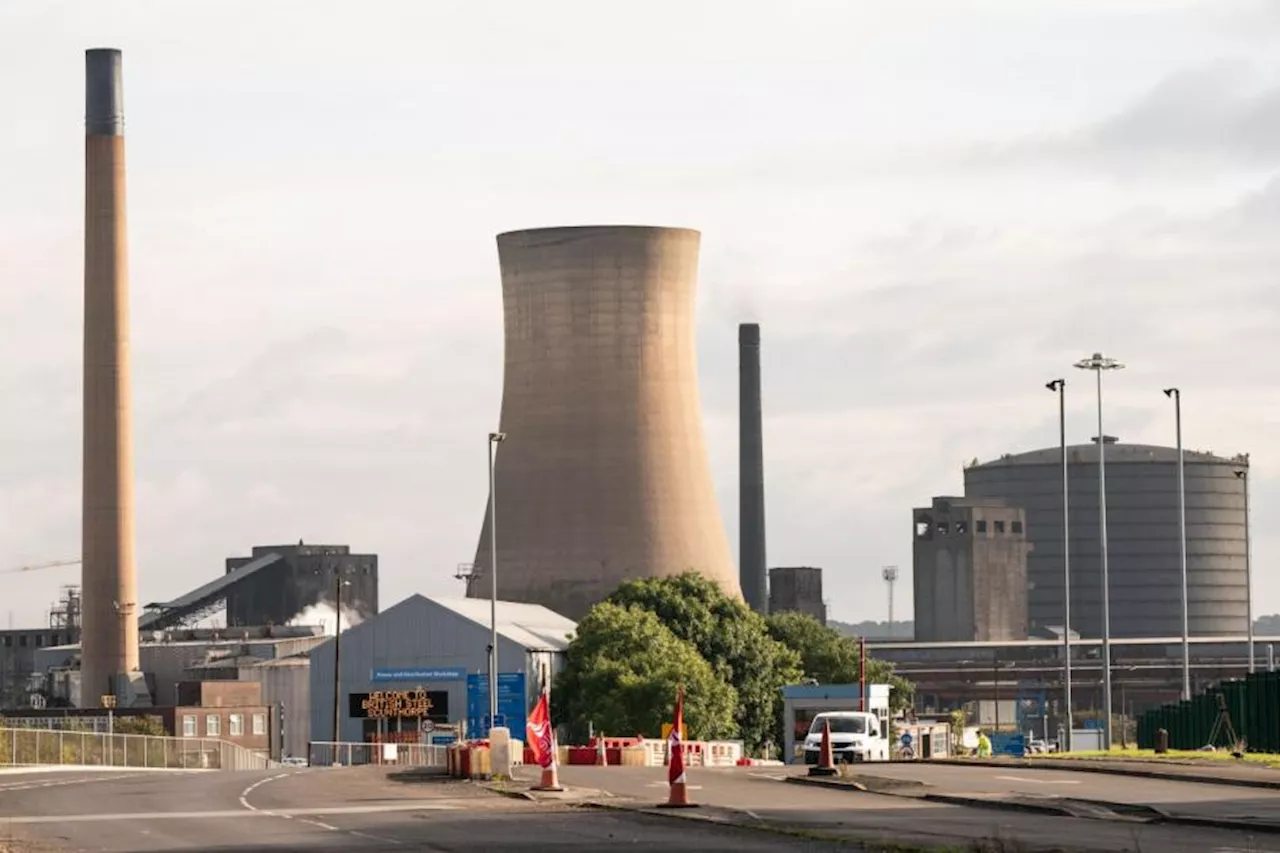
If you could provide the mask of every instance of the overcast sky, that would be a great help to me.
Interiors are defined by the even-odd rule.
[[[473,559],[486,493],[483,435],[496,425],[501,393],[502,313],[494,233],[520,227],[608,223],[692,226],[704,234],[699,300],[699,369],[712,464],[730,541],[737,547],[736,324],[762,322],[770,564],[822,566],[833,618],[885,618],[880,566],[897,563],[909,588],[911,507],[962,490],[961,463],[1057,443],[1057,401],[1041,386],[1096,349],[1131,365],[1108,380],[1108,431],[1125,441],[1173,444],[1173,413],[1160,388],[1182,386],[1187,447],[1253,455],[1257,612],[1279,611],[1280,470],[1268,448],[1280,425],[1280,239],[1280,8],[1273,2],[1097,0],[977,2],[566,2],[72,2],[0,0],[0,569],[79,555],[84,48],[124,49],[141,600],[168,599],[222,572],[224,558],[277,542],[337,542],[380,555],[383,608],[413,592],[461,594],[453,566]],[[76,568],[4,576],[0,618],[36,625]],[[1092,436],[1093,399],[1078,382],[1068,397],[1072,440]]]

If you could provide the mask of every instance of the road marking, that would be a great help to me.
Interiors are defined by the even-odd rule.
[[[659,788],[665,788],[670,787],[669,783],[661,782],[653,782],[648,784],[648,787]],[[695,785],[686,785],[686,790],[701,790],[703,786]]]
[[[127,773],[113,776],[98,776],[66,780],[37,782],[33,781],[0,783],[0,791],[6,792],[15,791],[34,790],[46,788],[117,780],[128,778],[138,778]]]
[[[74,823],[102,821],[144,821],[207,819],[235,817],[313,817],[329,815],[349,815],[420,811],[460,810],[457,803],[443,801],[434,803],[422,802],[368,806],[322,807],[273,810],[252,809],[249,813],[238,809],[201,811],[137,813],[121,814],[117,813],[62,815],[5,816],[0,820],[14,824]]]
[[[300,822],[319,827],[329,831],[338,831],[338,828],[320,821],[301,818]]]
[[[1058,784],[1075,785],[1080,784],[1080,780],[1051,780],[1010,776],[995,776],[994,778],[1000,780],[1023,782],[1039,784]]]
[[[264,778],[250,785],[242,791],[239,798],[239,802],[242,807],[251,811],[258,811],[257,807],[250,804],[247,799],[248,795],[257,788],[262,785],[285,777],[291,774],[287,773],[283,773],[275,776]]]

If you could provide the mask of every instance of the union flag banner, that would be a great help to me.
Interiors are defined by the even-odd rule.
[[[549,695],[544,691],[530,713],[526,723],[527,745],[532,752],[536,763],[543,768],[550,768],[555,763],[555,741],[549,714]]]

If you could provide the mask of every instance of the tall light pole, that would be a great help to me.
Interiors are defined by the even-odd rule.
[[[489,729],[493,728],[497,717],[498,697],[498,637],[496,615],[497,591],[497,547],[496,524],[496,484],[494,458],[496,451],[496,445],[506,439],[506,434],[502,432],[490,432],[488,436],[487,449],[489,480],[490,503],[489,512],[490,516],[491,596],[491,652],[489,660]]]
[[[1062,518],[1064,589],[1064,622],[1063,631],[1064,653],[1064,699],[1066,710],[1066,722],[1064,751],[1071,751],[1073,722],[1071,639],[1071,586],[1069,532],[1069,492],[1067,447],[1065,427],[1065,379],[1059,378],[1046,384],[1046,388],[1058,393],[1062,478],[1063,509]]]
[[[1079,369],[1092,370],[1096,373],[1097,385],[1097,404],[1099,467],[1099,509],[1102,583],[1103,660],[1104,704],[1104,749],[1110,750],[1112,737],[1111,655],[1109,609],[1109,579],[1105,474],[1105,434],[1103,430],[1102,371],[1123,369],[1124,365],[1114,359],[1105,357],[1100,353],[1095,353],[1090,357],[1076,362],[1074,366]]]
[[[882,568],[882,578],[886,582],[888,590],[888,626],[889,638],[893,640],[894,634],[894,612],[893,608],[894,596],[894,586],[898,578],[898,566],[886,566]]]
[[[1162,391],[1166,396],[1174,400],[1176,432],[1178,495],[1180,544],[1180,567],[1181,583],[1183,676],[1182,699],[1188,702],[1191,698],[1189,651],[1189,621],[1186,518],[1185,468],[1182,441],[1180,394],[1179,388],[1169,388]]]
[[[333,740],[335,744],[341,742],[340,724],[341,720],[340,684],[341,678],[340,672],[341,656],[341,625],[342,587],[351,584],[343,579],[341,565],[334,566],[335,594],[335,629],[334,670],[333,709]]]
[[[1254,622],[1252,612],[1251,547],[1249,496],[1250,488],[1247,468],[1234,471],[1236,477],[1244,481],[1244,501],[1245,523],[1246,553],[1246,598],[1248,626],[1247,630],[1248,644],[1248,671],[1252,674],[1255,670],[1254,641]],[[1248,458],[1246,454],[1244,460],[1247,466]]]

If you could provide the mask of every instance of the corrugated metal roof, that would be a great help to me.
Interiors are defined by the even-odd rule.
[[[261,570],[270,566],[283,559],[279,554],[270,553],[260,557],[189,592],[169,602],[160,602],[147,605],[147,609],[158,608],[139,617],[139,628],[145,630],[167,624],[171,619],[185,614],[212,601],[221,600],[231,588],[241,583]]]
[[[576,629],[575,622],[541,605],[503,601],[498,601],[496,605],[497,630],[504,637],[531,650],[546,650],[563,651],[568,647],[570,637]],[[490,623],[490,603],[487,599],[433,597],[428,600],[486,628]]]

